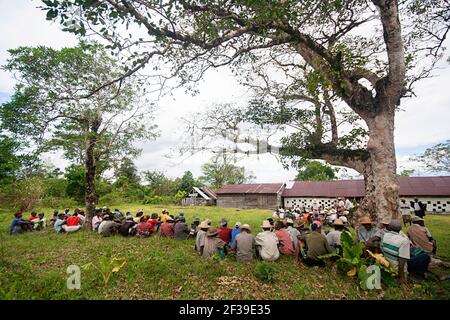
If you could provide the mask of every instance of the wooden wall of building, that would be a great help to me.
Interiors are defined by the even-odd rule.
[[[221,207],[244,208],[276,209],[276,208],[281,205],[281,197],[276,194],[219,194],[217,201],[217,206]]]

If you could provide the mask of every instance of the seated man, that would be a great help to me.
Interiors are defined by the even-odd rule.
[[[197,232],[195,245],[195,249],[200,256],[202,256],[205,243],[206,235],[209,228],[209,226],[206,221],[204,221],[200,223],[198,232]]]
[[[98,231],[98,228],[102,220],[101,214],[102,210],[97,208],[95,211],[95,215],[92,219],[92,231]]]
[[[39,220],[35,225],[37,225],[36,229],[39,230],[43,230],[45,229],[47,225],[47,221],[45,217],[45,215],[43,212],[38,214]]]
[[[294,249],[296,249],[298,246],[298,237],[301,235],[299,230],[293,227],[294,225],[294,221],[291,219],[287,219],[286,223],[287,227],[286,229],[290,235],[293,242]]]
[[[357,242],[364,242],[366,246],[366,249],[372,251],[370,252],[379,253],[380,251],[380,243],[382,234],[378,228],[372,225],[372,222],[368,216],[364,216],[360,218],[360,222],[361,226],[356,230],[356,238]]]
[[[109,236],[117,234],[120,226],[120,224],[110,219],[111,218],[109,213],[107,213],[103,216],[103,220],[100,224],[98,229],[98,233],[105,237],[109,237]]]
[[[268,220],[264,220],[261,227],[263,231],[257,234],[255,238],[256,253],[262,260],[267,261],[274,261],[278,259],[280,254],[278,247],[279,241],[276,235],[272,231],[271,233],[272,226]]]
[[[161,237],[165,237],[172,238],[174,237],[174,217],[173,219],[170,215],[167,219],[166,217],[166,222],[161,224],[160,229],[159,227],[160,235]]]
[[[192,237],[192,238],[196,238],[197,232],[199,231],[200,219],[197,217],[196,216],[193,220],[193,222],[190,227],[190,231],[188,237],[188,239]]]
[[[14,218],[10,226],[10,235],[12,235],[22,233],[26,231],[31,231],[32,229],[32,223],[28,220],[23,219],[22,216],[23,216],[22,212],[18,211],[14,214]]]
[[[219,232],[217,228],[213,227],[210,227],[207,232],[203,249],[202,257],[207,258],[211,257],[217,253],[221,256],[223,257],[225,254],[225,242],[218,236]]]
[[[130,213],[130,215],[126,217],[126,219],[121,225],[119,228],[119,232],[121,235],[126,237],[130,235],[134,235],[136,230],[135,229],[136,224],[133,219],[133,218]]]
[[[136,217],[134,219],[135,223],[138,223],[136,224],[140,223],[141,218],[143,215],[143,211],[141,210],[136,213]]]
[[[240,232],[241,223],[240,222],[236,222],[235,224],[235,228],[233,229],[232,230],[231,235],[231,239],[230,243],[229,244],[231,248],[233,244],[236,238],[236,237]]]
[[[424,219],[417,216],[413,216],[412,219],[412,225],[408,228],[407,234],[410,240],[414,246],[419,248],[428,254],[436,254],[436,242],[433,238],[429,230],[425,227],[424,223]]]
[[[411,257],[410,248],[410,241],[407,236],[400,232],[401,230],[401,224],[400,220],[392,220],[387,227],[387,231],[384,234],[381,243],[382,252],[392,267],[398,271],[398,280],[400,284],[405,282],[406,266],[407,264],[407,271],[412,274],[423,276],[427,270],[431,259],[429,255],[422,253]]]
[[[334,220],[333,225],[334,230],[329,232],[326,237],[327,240],[330,247],[336,250],[337,249],[338,249],[340,253],[341,245],[340,237],[341,239],[341,234],[345,227],[344,224],[340,218]]]
[[[247,224],[245,224],[240,227],[241,232],[237,235],[232,247],[230,248],[234,251],[236,251],[236,257],[237,261],[250,261],[254,259],[255,253],[255,240],[251,232],[251,227]]]
[[[162,213],[159,218],[159,219],[161,223],[165,223],[170,216],[168,211],[164,209],[162,212]]]
[[[140,222],[137,224],[136,229],[136,235],[142,237],[149,237],[153,232],[153,230],[151,230],[151,224],[148,223],[147,218],[146,216],[141,216],[140,218]]]
[[[186,240],[190,232],[190,230],[186,223],[186,220],[184,216],[179,216],[178,218],[178,222],[175,224],[174,229],[174,238],[178,240]]]
[[[54,226],[55,221],[56,222],[58,215],[58,210],[54,210],[53,215],[49,222],[50,222],[50,226]]]
[[[311,225],[311,232],[305,235],[301,236],[300,241],[300,249],[297,254],[297,261],[303,260],[304,264],[308,266],[315,266],[324,267],[325,263],[318,256],[324,255],[333,251],[328,242],[326,238],[322,233],[321,226],[319,223],[316,222]]]
[[[226,219],[222,219],[220,223],[219,233],[219,237],[228,245],[231,240],[231,237],[232,229],[228,227],[228,222]]]
[[[54,228],[56,232],[57,233],[61,233],[65,232],[66,217],[64,213],[59,213],[57,219],[54,224]]]
[[[81,221],[79,217],[78,218],[78,213],[79,212],[75,211],[72,216],[67,217],[66,220],[66,226],[64,227],[65,231],[66,232],[70,233],[71,232],[75,232],[81,229]]]
[[[279,250],[281,254],[288,255],[295,255],[295,250],[293,242],[290,235],[286,229],[284,223],[281,221],[277,221],[275,225],[275,234],[277,237],[279,241]]]

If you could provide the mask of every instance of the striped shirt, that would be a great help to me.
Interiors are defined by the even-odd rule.
[[[392,267],[398,270],[398,259],[403,258],[409,260],[410,258],[410,240],[402,233],[398,233],[390,231],[385,232],[381,242],[381,248],[384,255],[389,262]]]

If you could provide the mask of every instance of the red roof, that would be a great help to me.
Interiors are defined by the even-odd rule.
[[[285,183],[262,183],[260,184],[246,184],[226,185],[220,189],[216,190],[215,193],[219,195],[222,194],[275,194],[279,193],[282,189]]]
[[[205,193],[211,198],[215,200],[217,200],[217,196],[215,192],[211,189],[208,188],[204,186],[204,187],[201,188],[201,191],[202,189],[204,193]]]
[[[365,193],[364,180],[344,180],[322,181],[295,181],[294,185],[289,189],[285,189],[282,195],[284,197],[359,197],[363,197]],[[398,177],[400,188],[399,192],[401,196],[450,196],[450,176],[437,176],[435,177]]]

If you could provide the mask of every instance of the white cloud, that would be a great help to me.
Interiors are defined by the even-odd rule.
[[[140,170],[165,170],[171,177],[180,176],[185,170],[191,170],[195,176],[200,175],[200,166],[210,158],[209,154],[198,154],[181,161],[183,159],[168,159],[163,156],[178,144],[183,129],[179,118],[207,109],[212,103],[239,103],[247,99],[246,90],[239,86],[228,70],[224,69],[209,71],[199,87],[200,94],[194,97],[185,93],[183,89],[177,90],[172,97],[165,97],[160,101],[156,121],[161,131],[161,137],[156,140],[138,145],[143,148],[143,154],[135,161]],[[450,95],[448,91],[448,83],[450,83],[450,65],[444,61],[440,65],[443,69],[437,72],[440,76],[421,82],[417,87],[418,98],[403,101],[402,106],[406,111],[397,113],[396,128],[395,138],[397,149],[418,147],[436,143],[450,137]],[[4,64],[8,55],[6,50],[20,46],[46,45],[58,48],[75,45],[77,41],[76,36],[61,31],[59,25],[45,20],[45,13],[36,8],[41,1],[17,0],[0,0],[0,29],[2,33],[0,44],[0,64]],[[240,160],[238,164],[243,165],[256,176],[258,182],[275,182],[291,180],[295,175],[295,170],[285,170],[275,157],[265,154],[258,157],[254,156]],[[4,72],[0,72],[0,93],[11,93],[14,83],[13,79]],[[407,155],[399,155],[399,166],[407,165]],[[58,154],[51,156],[52,162],[60,164],[67,162],[57,160]]]

